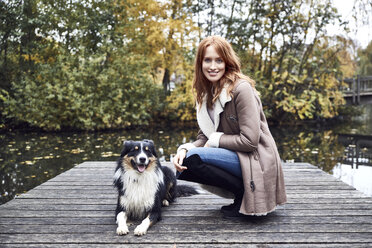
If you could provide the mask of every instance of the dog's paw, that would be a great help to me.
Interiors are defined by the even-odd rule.
[[[164,199],[162,202],[162,205],[165,206],[169,206],[170,205],[168,201],[169,200]]]
[[[134,232],[134,234],[137,236],[141,236],[147,233],[148,226],[143,224],[138,225],[135,229]]]
[[[123,226],[121,227],[117,227],[116,233],[119,235],[125,235],[129,233],[128,227],[127,226]]]

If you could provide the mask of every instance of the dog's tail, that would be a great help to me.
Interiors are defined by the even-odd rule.
[[[186,185],[177,185],[176,190],[176,197],[185,197],[193,195],[199,194],[199,193],[194,187]]]

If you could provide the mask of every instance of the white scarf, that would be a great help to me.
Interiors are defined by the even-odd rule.
[[[210,117],[209,117],[207,105],[207,96],[204,96],[202,104],[200,108],[198,103],[196,104],[197,120],[199,126],[203,133],[209,138],[212,133],[216,132],[220,122],[220,115],[224,110],[225,104],[233,99],[231,97],[227,92],[228,85],[225,85],[222,90],[219,96],[214,105],[214,124],[212,121]]]

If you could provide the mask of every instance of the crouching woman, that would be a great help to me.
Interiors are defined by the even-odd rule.
[[[283,173],[280,159],[275,142],[269,130],[260,99],[255,89],[253,80],[241,73],[239,60],[231,46],[226,40],[218,36],[211,36],[203,40],[199,45],[196,57],[193,84],[193,89],[196,94],[196,103],[197,121],[200,129],[195,142],[183,144],[177,149],[177,153],[173,160],[179,179],[200,183],[204,189],[221,196],[234,198],[234,202],[230,205],[220,208],[225,217],[238,217],[248,215],[264,215],[275,210],[276,206],[286,202],[286,196]]]

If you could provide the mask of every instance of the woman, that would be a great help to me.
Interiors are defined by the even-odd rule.
[[[197,121],[200,129],[195,142],[181,145],[178,149],[173,161],[178,173],[178,179],[196,182],[202,184],[204,188],[218,195],[234,197],[234,203],[228,206],[220,208],[226,218],[246,215],[264,215],[275,210],[276,205],[286,203],[286,196],[282,169],[280,159],[275,142],[269,130],[259,97],[254,87],[254,81],[241,73],[239,60],[231,46],[226,40],[218,36],[211,36],[203,40],[199,45],[196,58],[193,85],[193,89],[196,94]]]

